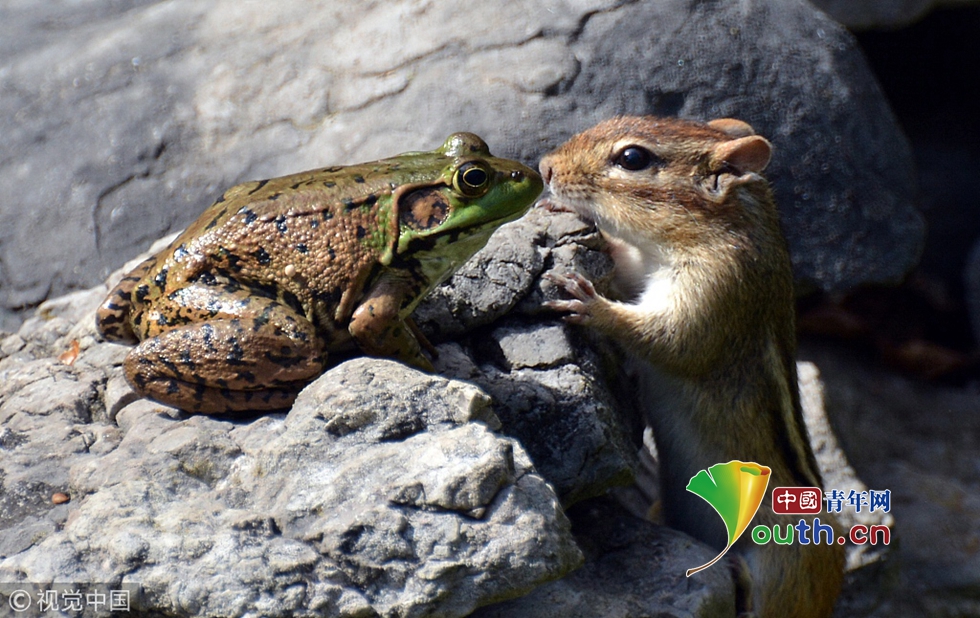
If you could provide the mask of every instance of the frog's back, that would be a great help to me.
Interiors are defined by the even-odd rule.
[[[392,158],[358,165],[327,167],[265,180],[246,182],[230,188],[199,216],[168,248],[139,266],[112,290],[97,318],[98,328],[108,339],[133,343],[137,338],[132,327],[143,310],[158,299],[207,273],[237,281],[289,304],[316,323],[324,323],[326,330],[340,329],[352,308],[340,304],[366,280],[374,266],[388,254],[397,234],[397,221],[393,212],[392,193],[400,185],[431,182],[435,153],[408,153]]]
[[[344,295],[361,285],[371,270],[388,252],[398,230],[392,212],[392,176],[398,164],[382,161],[358,166],[326,168],[268,180],[244,183],[231,188],[210,207],[167,249],[157,270],[182,273],[185,281],[207,271],[254,286],[265,287],[268,294],[278,297],[318,322],[328,318],[341,323],[346,316],[336,316],[336,310]]]

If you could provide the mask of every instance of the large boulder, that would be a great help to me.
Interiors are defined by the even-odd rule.
[[[600,499],[573,508],[569,513],[576,539],[586,554],[586,565],[564,578],[541,586],[524,597],[482,608],[473,614],[473,618],[609,618],[651,616],[662,618],[730,618],[734,612],[736,591],[729,570],[721,568],[707,569],[688,579],[684,572],[693,565],[705,563],[715,557],[716,552],[681,533],[632,516],[612,500]]]
[[[612,0],[498,1],[480,4],[389,2],[377,4],[278,2],[274,11],[262,4],[223,0],[155,2],[92,0],[41,7],[21,2],[5,9],[0,39],[6,62],[0,72],[0,184],[5,198],[0,208],[0,306],[7,311],[97,283],[159,236],[183,227],[225,188],[240,181],[438,146],[449,132],[465,129],[483,135],[495,153],[532,163],[571,134],[614,114],[671,114],[704,119],[723,116],[743,117],[774,142],[776,155],[770,167],[800,281],[833,291],[863,283],[898,280],[915,262],[924,229],[912,202],[915,189],[909,148],[850,34],[806,2],[664,0],[656,3],[629,3]]]
[[[22,581],[44,586],[56,582],[104,582],[116,588],[136,581],[142,588],[138,607],[175,616],[263,615],[268,616],[464,616],[480,605],[520,595],[575,568],[583,560],[554,491],[534,470],[520,443],[490,431],[498,424],[486,396],[477,387],[414,371],[391,361],[356,359],[334,368],[305,390],[288,415],[270,415],[246,422],[207,417],[173,418],[164,407],[141,400],[123,408],[111,424],[97,401],[100,383],[87,366],[89,347],[71,369],[56,359],[38,360],[8,374],[24,382],[4,394],[0,414],[4,426],[1,515],[5,525],[0,541],[0,573],[5,581]],[[59,491],[71,496],[71,503],[54,506],[49,499]]]
[[[0,579],[41,588],[57,582],[101,582],[115,589],[132,589],[135,606],[170,616],[280,615],[464,616],[481,607],[522,595],[579,567],[584,556],[561,508],[630,482],[636,454],[627,419],[599,370],[601,353],[542,313],[540,274],[547,268],[579,268],[608,274],[608,258],[592,248],[600,242],[594,231],[571,215],[539,211],[498,231],[486,248],[425,304],[419,322],[439,344],[439,370],[468,382],[418,372],[391,361],[356,358],[334,367],[305,389],[289,412],[253,417],[193,416],[135,397],[120,373],[127,347],[97,340],[92,313],[112,282],[48,302],[15,333],[0,337]],[[681,564],[699,563],[711,550],[679,535],[648,530],[651,546],[635,556],[670,551]],[[731,580],[708,577],[679,607],[732,607]],[[654,571],[635,595],[679,586],[674,574]],[[632,555],[629,532],[605,551],[589,550],[594,562],[606,553]],[[475,278],[492,279],[498,284],[488,294],[468,296],[467,285]],[[647,530],[648,524],[627,518],[619,525]],[[436,321],[454,306],[457,317]]]

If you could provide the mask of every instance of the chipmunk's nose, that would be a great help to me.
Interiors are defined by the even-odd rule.
[[[552,168],[550,163],[548,157],[544,157],[539,164],[539,170],[543,179],[545,184],[549,186],[552,175]]]

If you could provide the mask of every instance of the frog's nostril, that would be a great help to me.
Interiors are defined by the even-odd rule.
[[[510,174],[511,179],[515,182],[522,182],[525,176],[523,172],[519,170],[513,170]]]

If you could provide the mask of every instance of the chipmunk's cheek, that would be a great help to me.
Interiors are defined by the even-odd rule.
[[[596,226],[597,223],[594,208],[590,205],[586,205],[580,202],[577,202],[573,207],[573,211],[582,219],[586,222]]]

